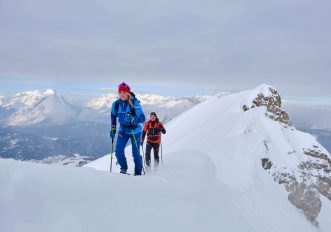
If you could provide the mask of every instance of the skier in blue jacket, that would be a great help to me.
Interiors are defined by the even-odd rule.
[[[143,165],[139,147],[141,139],[141,135],[142,127],[140,124],[145,122],[145,116],[142,109],[140,103],[135,96],[131,91],[129,86],[123,82],[118,88],[119,99],[115,101],[112,105],[111,112],[111,127],[110,136],[113,140],[116,134],[117,117],[120,125],[119,125],[117,142],[116,146],[115,155],[120,166],[122,174],[126,174],[128,169],[127,161],[125,155],[125,148],[130,138],[132,145],[132,153],[135,165],[134,175],[142,175]]]

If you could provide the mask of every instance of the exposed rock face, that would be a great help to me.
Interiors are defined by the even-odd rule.
[[[272,167],[272,163],[268,158],[264,158],[260,161],[262,161],[262,167],[266,170],[270,169]]]
[[[271,174],[276,182],[284,186],[287,192],[289,192],[288,198],[291,203],[299,209],[302,210],[306,218],[316,226],[318,227],[318,221],[316,220],[322,208],[321,194],[331,200],[331,158],[329,154],[324,153],[320,147],[314,144],[309,147],[305,147],[300,151],[294,149],[288,152],[286,155],[304,157],[299,160],[296,168],[292,169],[275,163],[269,158],[262,158],[262,167]],[[281,109],[281,98],[278,91],[269,86],[263,86],[262,90],[252,97],[253,100],[245,103],[242,107],[242,111],[247,111],[253,108],[264,106],[266,107],[266,116],[274,121],[282,123],[286,129],[293,130],[292,124],[287,113]],[[264,144],[266,148],[266,153],[268,153],[268,147],[264,140]]]
[[[265,106],[267,107],[267,111],[266,116],[272,119],[272,120],[281,122],[288,125],[291,125],[287,112],[283,111],[281,108],[281,97],[278,92],[278,91],[274,89],[271,87],[267,87],[269,91],[269,94],[265,96],[265,94],[261,93],[259,93],[253,101],[251,105],[252,106],[247,106],[245,103],[242,108],[245,112],[251,108],[259,107],[261,106]]]
[[[286,190],[289,192],[288,198],[291,203],[298,208],[302,210],[306,218],[316,226],[318,226],[318,222],[316,220],[321,210],[322,204],[320,198],[318,186],[313,183],[308,182],[304,181],[298,181],[296,177],[292,174],[284,172],[277,172],[273,174],[274,180],[280,184],[284,185]]]

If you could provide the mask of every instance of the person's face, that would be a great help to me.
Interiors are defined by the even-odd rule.
[[[124,101],[125,101],[129,99],[129,93],[124,91],[120,91],[122,92],[119,92],[119,98]]]
[[[156,121],[156,116],[154,115],[150,115],[150,120],[152,121]]]

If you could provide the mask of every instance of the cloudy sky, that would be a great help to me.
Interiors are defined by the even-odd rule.
[[[280,0],[276,1],[254,0],[129,0],[114,1],[110,0],[0,0],[0,96],[27,89],[53,87],[66,94],[89,94],[93,95],[113,89],[121,81],[126,81],[139,91],[176,95],[211,94],[221,91],[236,91],[254,87],[262,83],[270,84],[278,88],[288,99],[319,103],[331,102],[331,45],[330,14],[331,0]]]

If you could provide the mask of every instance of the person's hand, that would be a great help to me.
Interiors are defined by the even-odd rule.
[[[116,125],[113,125],[110,131],[110,138],[113,139],[115,138],[116,132]]]

